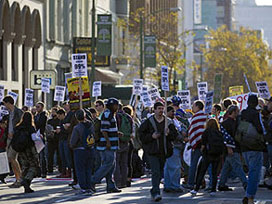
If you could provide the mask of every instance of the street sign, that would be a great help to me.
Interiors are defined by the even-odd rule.
[[[50,89],[54,89],[56,84],[56,72],[53,70],[33,70],[31,71],[30,72],[30,82],[31,80],[30,88],[33,89],[37,90],[38,88],[40,91],[41,87],[41,80],[42,78],[46,78],[50,80]]]

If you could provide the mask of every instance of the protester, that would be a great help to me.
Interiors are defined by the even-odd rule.
[[[101,117],[105,107],[104,102],[100,99],[98,99],[95,103],[95,109],[97,110],[99,117],[100,119]]]
[[[92,123],[87,121],[86,120],[86,115],[84,111],[85,110],[78,110],[75,114],[75,116],[79,123],[74,127],[71,138],[70,143],[71,147],[73,148],[74,154],[74,159],[77,176],[79,184],[81,190],[76,194],[91,195],[94,193],[91,189],[92,188],[91,183],[91,179],[92,171],[94,163],[94,128]],[[87,143],[92,141],[88,140],[88,136],[93,137],[93,144],[91,145]]]
[[[47,114],[45,110],[44,111],[45,106],[43,102],[38,102],[36,105],[37,114],[34,116],[35,126],[37,131],[40,131],[41,136],[45,146],[39,154],[40,159],[41,175],[42,178],[46,178],[47,172],[47,158],[46,154],[47,148],[47,143],[46,138],[45,131],[47,120]]]
[[[218,121],[213,118],[208,120],[204,133],[202,135],[201,145],[202,159],[200,170],[200,172],[197,177],[196,181],[196,185],[194,189],[191,192],[192,195],[196,195],[199,189],[206,172],[210,164],[212,165],[212,187],[210,193],[211,196],[214,196],[216,191],[217,177],[217,169],[220,159],[220,157],[223,152],[224,145],[224,141],[223,136],[220,131]]]
[[[178,132],[178,136],[176,138],[173,142],[173,155],[170,157],[166,159],[166,161],[164,169],[164,192],[167,192],[182,193],[183,191],[180,184],[181,172],[181,151],[183,147],[183,137],[186,136],[186,130],[181,128],[182,127],[177,119],[175,119],[175,111],[174,107],[168,105],[167,110],[167,117],[171,119],[171,120],[175,126]]]
[[[21,170],[20,165],[18,161],[18,152],[15,151],[10,144],[13,137],[14,131],[15,126],[19,123],[23,114],[23,111],[16,107],[14,103],[14,99],[10,96],[5,96],[2,101],[1,103],[8,109],[9,113],[8,131],[7,148],[7,153],[8,159],[11,164],[12,169],[15,175],[16,180],[13,184],[8,187],[13,188],[19,188],[21,185]]]
[[[195,101],[192,107],[192,110],[194,114],[190,122],[189,131],[188,130],[189,142],[192,149],[191,156],[191,164],[189,168],[189,175],[188,184],[182,186],[185,188],[190,189],[192,190],[194,186],[195,182],[195,178],[197,167],[198,162],[201,155],[201,143],[202,135],[205,129],[204,128],[206,122],[207,116],[203,111],[204,107],[204,103],[202,101],[199,100]]]
[[[144,150],[146,151],[151,168],[152,172],[152,188],[150,191],[152,199],[157,202],[161,200],[162,198],[160,194],[160,190],[159,185],[163,174],[163,170],[166,158],[170,157],[173,153],[173,149],[172,142],[176,139],[177,135],[177,131],[172,121],[167,119],[164,115],[164,104],[161,102],[156,102],[154,105],[154,114],[143,122],[140,127],[139,130],[140,137],[143,145]],[[164,126],[167,124],[167,127]]]
[[[100,139],[96,149],[100,151],[101,162],[102,164],[92,177],[92,190],[95,191],[95,184],[100,183],[102,178],[106,177],[107,189],[107,193],[118,193],[122,191],[117,188],[113,179],[112,178],[116,164],[116,152],[119,148],[118,144],[120,133],[118,133],[117,123],[115,117],[116,113],[118,109],[119,101],[114,98],[109,98],[106,105],[106,110],[102,113],[101,118],[101,131],[103,135]]]
[[[118,188],[123,188],[127,187],[128,166],[128,160],[129,142],[131,138],[132,134],[133,124],[132,117],[122,110],[122,106],[123,105],[119,104],[119,109],[116,115],[118,131],[122,133],[123,135],[119,140],[119,149],[117,150],[116,157],[116,166],[114,174],[114,177],[116,184]]]
[[[241,120],[247,121],[248,123],[252,124],[255,129],[255,134],[253,133],[253,129],[245,135],[243,135],[243,142],[240,143],[242,152],[243,152],[243,156],[249,169],[248,178],[248,184],[246,190],[246,195],[243,200],[243,203],[246,204],[246,203],[253,204],[254,202],[254,198],[256,194],[261,174],[261,170],[263,162],[263,153],[265,146],[264,142],[260,139],[265,132],[264,126],[262,122],[260,113],[256,109],[258,103],[258,99],[256,95],[250,95],[247,102],[248,106],[247,109],[243,110],[241,116]],[[246,139],[251,137],[255,138],[254,143],[256,144],[251,145],[250,141]],[[250,135],[252,133],[255,135]]]
[[[228,117],[228,118],[223,121],[221,125],[222,125],[221,131],[223,132],[226,146],[226,153],[224,162],[220,177],[220,180],[218,188],[219,191],[231,191],[232,189],[227,186],[226,183],[231,173],[232,173],[240,179],[245,190],[247,187],[247,179],[244,171],[243,170],[241,161],[240,157],[241,151],[239,143],[235,141],[235,137],[237,126],[237,120],[236,120],[239,113],[239,108],[235,105],[230,105],[227,111]]]
[[[51,111],[51,117],[47,122],[47,124],[46,129],[47,129],[46,133],[48,149],[48,173],[53,173],[54,159],[55,154],[57,157],[57,163],[59,172],[61,173],[61,161],[59,151],[59,139],[56,133],[57,126],[60,126],[60,121],[57,116],[57,114],[58,108],[54,107],[53,107]]]
[[[3,116],[0,121],[0,153],[5,152],[6,150],[7,134],[7,130],[6,132],[8,125],[8,116],[6,115],[7,116]],[[6,183],[5,180],[5,179],[8,174],[4,174],[0,175],[0,180],[2,183]]]
[[[220,104],[217,104],[213,105],[213,107],[211,113],[214,118],[219,122],[220,120],[220,114],[222,110],[222,109]]]

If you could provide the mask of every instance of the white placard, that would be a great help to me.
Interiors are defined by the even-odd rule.
[[[82,53],[78,54],[72,54],[72,76],[75,77],[80,77],[87,76],[87,57],[86,53]]]
[[[208,86],[207,82],[199,82],[198,84],[197,82],[198,96],[199,100],[205,101],[206,95],[206,94],[208,91]]]
[[[34,103],[33,105],[34,95],[34,90],[30,89],[26,88],[28,89],[25,89],[25,95],[24,106],[31,107],[33,107]]]
[[[169,91],[169,84],[168,71],[168,67],[166,66],[162,66],[161,69],[161,86],[163,91]]]
[[[148,93],[153,104],[155,103],[158,98],[160,98],[160,94],[158,89],[157,88],[153,88],[149,90]]]
[[[148,92],[148,86],[144,85],[143,84],[142,91],[143,92]]]
[[[9,114],[9,112],[7,108],[3,105],[1,106],[0,107],[0,119],[1,121],[4,116]]]
[[[9,173],[10,172],[8,159],[7,154],[7,152],[3,152],[1,153],[0,154],[0,175],[3,174]]]
[[[213,99],[214,91],[209,91],[208,93],[207,91],[205,102],[205,113],[207,114],[211,113],[213,104]]]
[[[140,95],[142,93],[143,85],[143,79],[134,79],[133,82],[133,94],[138,95]]]
[[[31,136],[33,141],[34,141],[37,152],[40,153],[45,146],[44,143],[41,138],[40,130],[40,128],[37,132],[32,134]]]
[[[50,79],[46,78],[42,78],[41,81],[41,88],[42,92],[46,93],[50,93]]]
[[[141,96],[141,100],[143,103],[144,107],[151,107],[153,104],[151,99],[148,93],[149,92],[144,91],[146,92],[143,92],[139,95]]]
[[[194,0],[194,24],[201,24],[202,22],[202,0]]]
[[[100,81],[95,81],[93,84],[92,96],[94,97],[98,97],[102,95],[102,82]]]
[[[9,90],[7,95],[10,95],[14,100],[14,104],[16,104],[18,98],[18,94],[14,92],[10,91]]]
[[[255,82],[258,92],[260,97],[265,99],[269,99],[271,95],[270,94],[268,86],[266,81],[263,81],[259,82]]]
[[[54,99],[54,101],[58,101],[60,102],[64,101],[65,97],[65,93],[66,87],[62,86],[55,86]]]
[[[230,97],[228,98],[234,99],[238,102],[238,106],[240,109],[241,110],[246,109],[248,105],[247,106],[248,96],[251,94],[257,95],[257,93],[247,93],[245,94],[239,95]]]
[[[0,85],[0,102],[3,100],[4,96],[4,86],[2,85]]]
[[[190,94],[190,90],[181,90],[183,91],[178,91],[177,94],[181,99],[181,102],[180,107],[183,109],[191,109],[191,101]]]

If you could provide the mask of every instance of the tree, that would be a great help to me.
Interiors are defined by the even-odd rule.
[[[222,96],[227,97],[228,95],[228,90],[230,86],[239,85],[244,85],[244,90],[248,90],[244,81],[243,74],[246,74],[252,91],[256,91],[255,81],[264,81],[266,80],[270,87],[272,86],[270,79],[272,72],[267,61],[271,58],[271,51],[267,45],[263,41],[263,39],[259,36],[257,31],[249,30],[242,27],[240,28],[239,32],[234,32],[227,29],[225,25],[215,30],[211,30],[208,36],[206,36],[209,44],[209,48],[202,48],[204,57],[208,68],[205,74],[206,79],[210,85],[213,84],[213,80],[216,73],[224,73]]]

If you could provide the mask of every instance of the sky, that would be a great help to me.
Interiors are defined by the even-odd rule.
[[[257,5],[272,5],[272,0],[256,0]]]

